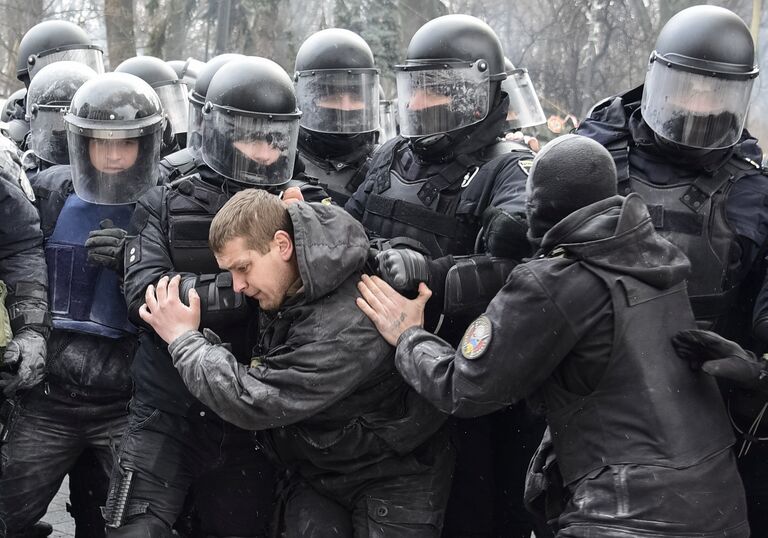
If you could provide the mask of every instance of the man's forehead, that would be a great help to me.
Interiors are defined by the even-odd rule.
[[[247,246],[243,237],[237,237],[226,242],[220,251],[215,253],[215,257],[220,267],[227,268],[249,262],[251,251]]]

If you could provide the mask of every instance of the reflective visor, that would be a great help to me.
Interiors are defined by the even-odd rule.
[[[471,64],[467,62],[455,63],[427,63],[415,65],[396,66],[398,104],[401,134],[406,137],[416,137],[448,132],[480,122],[487,116],[489,110],[490,90],[489,71],[485,60],[478,60]]]
[[[67,139],[67,131],[64,119],[65,106],[45,106],[37,105],[33,113],[29,115],[30,123],[30,130],[27,141],[28,146],[37,157],[49,163],[56,164],[69,164],[69,157]]]
[[[643,118],[655,133],[667,140],[690,148],[717,149],[731,147],[739,140],[744,126],[754,79],[721,78],[669,67],[658,61],[652,61],[646,75],[641,105]]]
[[[546,123],[545,115],[526,69],[517,69],[508,74],[508,78],[502,81],[502,90],[508,94],[510,101],[507,119],[507,124],[510,129],[515,130]]]
[[[78,49],[60,50],[49,53],[45,52],[40,55],[35,57],[34,63],[28,67],[30,81],[44,66],[61,61],[73,61],[84,64],[93,69],[98,74],[104,74],[103,55],[101,50],[97,48]]]
[[[161,86],[153,87],[159,98],[162,104],[163,110],[169,121],[173,130],[173,134],[186,133],[188,128],[188,102],[187,95],[188,91],[185,84],[179,82],[171,84],[165,84]]]
[[[298,107],[302,112],[300,123],[302,127],[317,132],[353,134],[378,130],[378,73],[375,69],[351,70],[323,70],[298,72],[296,80],[296,91]]]
[[[203,119],[202,106],[191,101],[189,102],[188,123],[188,147],[193,148],[198,148],[201,146],[202,126]]]
[[[247,185],[260,186],[281,185],[292,178],[299,130],[299,119],[277,120],[268,116],[245,116],[233,114],[224,109],[215,108],[203,114],[203,132],[201,154],[205,163],[220,175]]]

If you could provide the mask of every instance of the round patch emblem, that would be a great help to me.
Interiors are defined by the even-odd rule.
[[[476,359],[485,353],[492,337],[492,326],[490,321],[484,314],[473,321],[465,332],[461,342],[461,351],[463,356],[467,359]]]

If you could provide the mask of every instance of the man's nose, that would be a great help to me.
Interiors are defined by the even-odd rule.
[[[240,276],[236,273],[232,273],[233,285],[233,290],[238,293],[242,293],[247,287],[247,283],[244,277]]]

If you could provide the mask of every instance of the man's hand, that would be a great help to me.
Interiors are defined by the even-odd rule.
[[[685,330],[677,333],[672,339],[673,346],[680,357],[688,361],[694,369],[700,369],[713,376],[727,379],[733,381],[746,388],[768,390],[767,370],[768,362],[756,359],[753,354],[745,350],[735,343],[709,331],[695,330]]]
[[[301,191],[298,187],[290,187],[281,193],[281,198],[285,205],[288,205],[302,201],[304,201],[303,193]]]
[[[159,281],[156,288],[152,285],[148,286],[145,295],[145,303],[140,307],[139,314],[141,318],[153,328],[159,337],[169,344],[184,333],[191,330],[198,330],[200,323],[200,299],[195,289],[190,289],[188,293],[189,307],[182,303],[179,296],[179,288],[180,276],[176,275],[169,281],[168,277],[162,277]]]
[[[400,292],[406,292],[416,290],[421,282],[429,283],[429,269],[426,257],[418,252],[406,249],[389,249],[378,253],[376,257],[379,274],[384,281]]]
[[[521,142],[528,146],[536,154],[541,148],[540,144],[537,138],[525,135],[520,131],[514,131],[505,135],[505,139],[509,141],[516,141]]]
[[[125,243],[126,231],[120,228],[115,227],[110,219],[105,219],[100,222],[100,230],[95,230],[91,231],[85,245],[88,251],[88,261],[92,263],[104,266],[116,272],[122,277],[124,268],[123,263],[123,254]]]
[[[409,300],[401,295],[380,278],[363,275],[357,286],[363,297],[356,299],[357,306],[369,317],[385,340],[392,346],[396,346],[401,335],[408,329],[415,326],[419,327],[423,326],[425,305],[433,293],[423,282],[419,286],[417,299]]]
[[[0,387],[8,398],[13,397],[17,390],[24,389],[29,389],[37,385],[44,379],[47,350],[46,340],[42,335],[35,331],[28,329],[18,333],[9,344],[3,356],[3,369],[15,371],[15,375],[4,371],[0,376]]]

